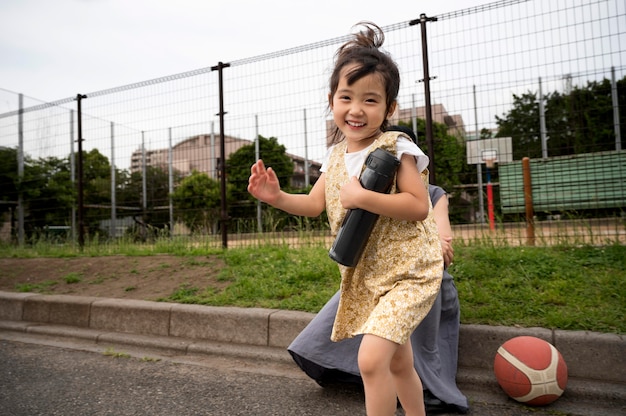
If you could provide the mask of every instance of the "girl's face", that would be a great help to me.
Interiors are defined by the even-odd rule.
[[[386,108],[386,92],[380,76],[374,73],[365,76],[348,86],[345,74],[354,69],[355,65],[349,65],[342,69],[338,86],[334,95],[329,98],[334,121],[345,137],[348,143],[348,152],[353,152],[361,150],[369,146],[381,133],[380,127],[388,116],[392,114],[395,106],[388,112]]]

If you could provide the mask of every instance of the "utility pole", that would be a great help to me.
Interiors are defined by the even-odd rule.
[[[435,160],[434,149],[432,110],[430,95],[430,81],[428,57],[427,38],[426,23],[429,22],[437,21],[436,17],[429,18],[424,14],[422,13],[419,19],[416,19],[409,22],[410,27],[417,24],[421,25],[422,52],[423,70],[423,79],[425,91],[425,131],[428,148],[429,164],[429,181],[432,185],[436,183],[434,164]]]

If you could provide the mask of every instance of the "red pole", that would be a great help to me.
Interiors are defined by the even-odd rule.
[[[488,205],[488,214],[490,230],[495,230],[494,212],[493,189],[491,181],[491,175],[490,170],[493,166],[493,161],[486,161],[486,167],[487,185],[486,185]]]
[[[491,181],[486,184],[487,189],[488,209],[488,216],[489,220],[490,230],[495,230],[494,211],[493,190]]]

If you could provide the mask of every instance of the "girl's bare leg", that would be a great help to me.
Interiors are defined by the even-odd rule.
[[[395,385],[390,368],[392,358],[398,346],[398,345],[392,342],[374,335],[367,334],[364,335],[359,349],[358,358],[359,369],[364,383],[366,412],[368,416],[394,416],[397,405],[396,397],[397,398]]]
[[[396,351],[392,358],[390,369],[394,382],[398,397],[403,408],[406,416],[425,416],[425,409],[422,390],[422,383],[414,367],[412,347],[409,339],[405,344],[398,346]]]

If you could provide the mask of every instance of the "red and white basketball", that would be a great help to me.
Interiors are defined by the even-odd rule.
[[[561,354],[553,345],[539,338],[528,336],[518,336],[507,341],[499,347],[494,362],[494,372],[500,386],[510,397],[519,402],[531,405],[546,405],[553,402],[561,396],[566,387],[568,379],[567,366]]]

